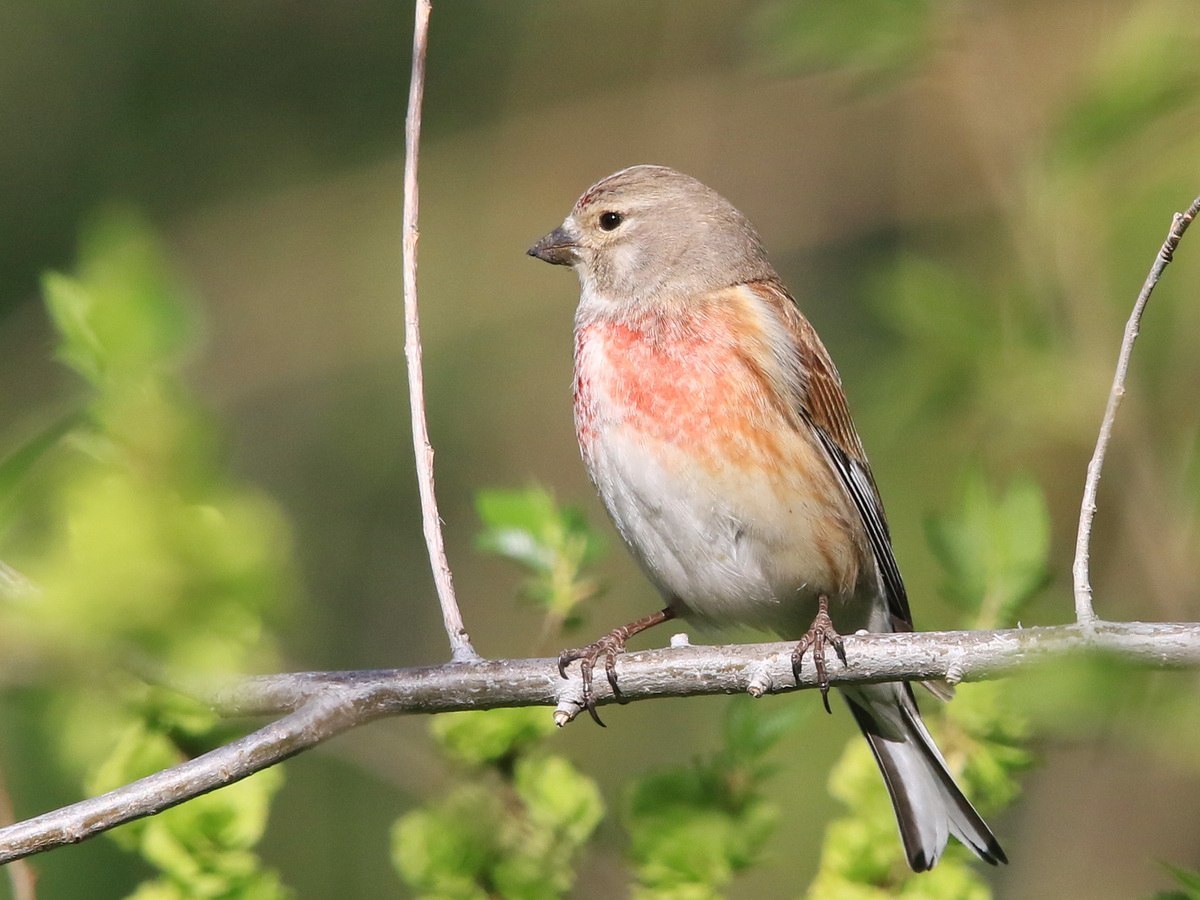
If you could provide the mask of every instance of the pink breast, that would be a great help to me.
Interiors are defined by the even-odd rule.
[[[755,360],[761,357],[761,338],[737,320],[736,309],[727,307],[688,319],[634,324],[606,322],[583,326],[576,334],[575,412],[578,436],[586,454],[600,428],[616,425],[648,439],[648,445],[658,442],[689,450],[689,457],[710,469],[736,464],[758,464],[774,470],[791,433],[770,383]]]

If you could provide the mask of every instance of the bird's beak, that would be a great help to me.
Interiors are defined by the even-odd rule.
[[[560,226],[540,239],[527,251],[528,255],[535,257],[545,262],[557,265],[572,265],[578,258],[578,245],[566,230]]]

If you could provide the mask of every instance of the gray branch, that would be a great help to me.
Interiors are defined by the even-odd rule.
[[[556,659],[466,661],[422,668],[336,672],[311,672],[249,678],[207,691],[193,689],[226,716],[284,716],[259,730],[199,757],[107,793],[0,829],[0,864],[86,839],[123,823],[154,814],[253,774],[352,728],[389,715],[543,705],[555,707],[555,719],[562,725],[580,711],[580,681],[574,673],[565,681],[558,676]],[[908,680],[974,681],[999,677],[1021,667],[1056,656],[1097,652],[1153,668],[1200,668],[1200,623],[1097,623],[1090,627],[1075,625],[980,632],[851,635],[844,638],[849,665],[827,661],[832,684]],[[816,687],[811,660],[806,657],[798,686],[791,675],[791,642],[747,645],[689,646],[627,654],[616,663],[623,701],[711,694],[776,693]],[[597,704],[616,702],[603,677],[596,684]]]

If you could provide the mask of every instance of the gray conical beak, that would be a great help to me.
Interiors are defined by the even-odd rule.
[[[564,228],[560,226],[540,239],[527,251],[528,255],[535,257],[545,262],[557,265],[572,265],[577,259],[578,246]]]

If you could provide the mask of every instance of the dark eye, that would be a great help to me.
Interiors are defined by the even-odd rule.
[[[599,218],[599,224],[602,230],[607,231],[612,231],[618,227],[623,221],[623,217],[620,213],[609,211],[601,214]]]

